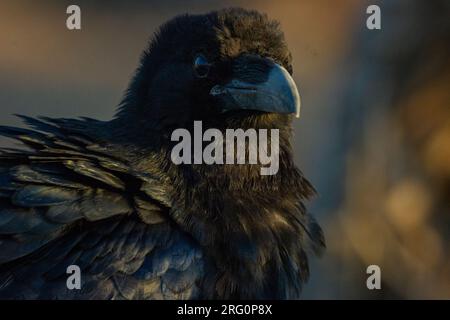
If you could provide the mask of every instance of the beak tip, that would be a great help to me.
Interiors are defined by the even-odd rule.
[[[299,94],[298,97],[298,103],[296,107],[295,118],[298,118],[296,119],[300,118],[301,102]]]

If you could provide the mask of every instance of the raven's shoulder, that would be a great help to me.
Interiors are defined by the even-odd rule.
[[[136,172],[127,160],[110,153],[109,149],[85,133],[87,126],[95,125],[95,120],[36,119],[23,117],[31,129],[0,127],[0,134],[21,141],[28,149],[2,149],[0,156],[0,295],[4,298],[82,298],[191,298],[198,294],[196,287],[202,268],[201,253],[194,242],[171,222],[167,213],[170,205],[164,195],[164,186],[156,177],[144,172]],[[66,287],[67,269],[69,265],[79,265],[82,276],[82,290],[70,290]]]
[[[203,272],[203,259],[201,251],[192,240],[166,223],[162,222],[149,225],[138,220],[121,217],[117,217],[80,226],[78,230],[70,232],[25,257],[0,266],[0,298],[5,299],[171,299],[189,299],[198,298],[200,294],[200,282]],[[71,276],[67,271],[69,266],[76,266],[80,272],[80,289],[69,289],[67,282]]]

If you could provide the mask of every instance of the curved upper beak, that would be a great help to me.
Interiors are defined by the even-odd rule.
[[[300,115],[301,99],[296,85],[293,79],[286,69],[275,63],[271,63],[271,67],[266,71],[265,80],[257,83],[244,81],[237,78],[233,79],[224,85],[216,85],[211,90],[209,94],[220,100],[222,110],[225,112],[231,110],[255,110],[274,113],[280,113],[289,114],[294,113],[298,119]]]

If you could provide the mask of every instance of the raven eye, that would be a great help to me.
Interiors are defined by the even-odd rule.
[[[211,64],[209,63],[203,55],[197,55],[194,61],[193,67],[195,73],[198,77],[203,78],[207,76],[209,72]]]

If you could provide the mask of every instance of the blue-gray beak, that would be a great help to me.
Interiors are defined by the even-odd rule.
[[[293,79],[286,69],[276,63],[272,63],[266,72],[265,80],[257,83],[241,80],[237,78],[233,79],[225,85],[216,85],[211,90],[209,94],[220,100],[223,112],[234,110],[255,110],[273,113],[278,113],[289,114],[294,113],[298,119],[300,115],[301,99],[296,85]]]

